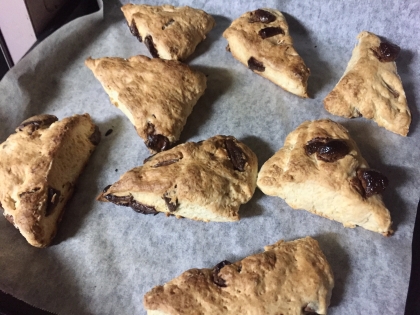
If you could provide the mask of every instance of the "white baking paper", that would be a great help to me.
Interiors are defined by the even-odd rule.
[[[79,180],[74,197],[69,203],[53,245],[45,249],[32,248],[13,226],[0,217],[0,289],[38,307],[60,314],[146,314],[142,304],[143,295],[154,286],[165,283],[190,268],[210,268],[222,260],[236,261],[263,250],[263,246],[282,239],[291,240],[309,235],[318,240],[334,271],[335,282],[329,314],[403,314],[411,264],[411,240],[420,184],[419,162],[420,152],[419,104],[420,96],[419,79],[420,1],[325,1],[321,0],[293,1],[172,1],[172,5],[188,5],[205,10],[214,16],[217,25],[189,59],[188,64],[208,75],[208,88],[189,118],[181,136],[181,142],[202,140],[218,134],[232,135],[243,141],[257,154],[260,166],[282,146],[286,135],[306,120],[329,118],[342,123],[350,132],[370,165],[385,174],[391,182],[384,194],[384,201],[390,209],[396,231],[391,238],[359,228],[353,229],[345,228],[339,223],[299,210],[293,210],[281,199],[263,195],[258,189],[251,201],[240,208],[241,221],[234,223],[206,223],[160,215],[141,215],[127,208],[94,200],[104,187],[116,181],[126,171],[140,164],[150,154],[127,118],[113,105],[99,83],[83,62],[88,57],[150,55],[145,46],[131,35],[117,0],[104,1],[103,10],[86,17],[79,18],[58,30],[34,49],[0,81],[0,141],[4,141],[20,122],[33,114],[50,113],[61,118],[78,113],[89,112],[104,135],[109,129],[114,131],[102,140]],[[400,46],[402,50],[396,62],[406,93],[413,120],[408,137],[396,135],[363,118],[350,120],[333,116],[324,110],[322,100],[339,80],[349,60],[359,31],[371,31]],[[245,12],[266,7],[276,8],[284,12],[297,49],[311,70],[309,85],[310,99],[302,99],[286,92],[269,81],[255,74],[237,61],[225,49],[227,43],[222,34],[232,21]],[[161,5],[167,1],[153,1]]]

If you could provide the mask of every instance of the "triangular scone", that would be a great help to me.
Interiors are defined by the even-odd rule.
[[[258,176],[257,186],[266,194],[281,197],[294,209],[304,209],[321,216],[341,222],[346,227],[360,226],[366,229],[387,235],[392,234],[390,213],[384,205],[380,193],[387,185],[387,178],[376,171],[371,170],[361,154],[356,144],[343,126],[330,120],[320,120],[305,122],[287,136],[283,147],[262,166]]]
[[[382,42],[377,35],[364,31],[358,35],[359,42],[353,51],[352,56],[342,77],[332,91],[328,94],[324,100],[325,109],[332,114],[350,118],[363,116],[363,117],[374,120],[378,125],[403,136],[407,135],[411,121],[411,114],[407,104],[406,96],[394,61],[397,57],[400,48],[398,46]]]
[[[152,156],[144,161],[144,165],[133,169],[122,175],[119,181],[105,188],[97,200],[113,202],[118,205],[129,206],[136,211],[146,214],[154,214],[160,212],[202,221],[235,221],[240,219],[238,213],[240,205],[250,200],[256,188],[257,167],[257,157],[247,146],[230,136],[216,136],[198,143],[191,142],[179,145],[171,149]]]
[[[58,224],[62,217],[65,204],[72,195],[75,183],[91,154],[100,140],[100,134],[98,129],[93,123],[89,115],[77,115],[57,121],[57,117],[50,115],[38,115],[25,120],[7,140],[0,145],[0,205],[7,220],[15,226],[31,245],[38,247],[48,246],[56,233]]]
[[[126,4],[121,8],[133,35],[144,42],[153,57],[171,60],[184,60],[193,53],[197,45],[206,38],[206,34],[215,26],[215,22],[212,16],[201,10],[186,6],[182,7],[175,7],[171,5],[154,6],[148,5],[142,5]]]
[[[137,132],[151,152],[158,152],[168,149],[176,143],[185,124],[194,106],[206,89],[206,76],[202,73],[191,69],[186,65],[178,61],[157,59],[151,59],[145,56],[135,56],[128,59],[106,57],[97,59],[88,58],[85,63],[92,71],[110,97],[111,102],[123,112],[135,126]]]
[[[231,26],[222,33],[229,43],[227,48],[235,58],[248,67],[256,73],[268,79],[281,87],[287,91],[302,97],[308,97],[307,92],[307,81],[311,71],[306,66],[303,60],[298,54],[293,46],[293,42],[289,32],[288,25],[285,18],[280,11],[272,9],[259,9],[254,11],[245,13],[240,17],[232,22]]]
[[[156,286],[144,296],[143,303],[149,315],[191,315],[195,314],[228,315],[249,315],[260,314],[269,315],[326,314],[334,284],[333,273],[327,261],[316,240],[308,237],[288,242],[280,241],[270,246],[266,246],[264,252],[247,257],[233,264],[225,260],[217,265],[212,269],[190,269],[162,286]]]

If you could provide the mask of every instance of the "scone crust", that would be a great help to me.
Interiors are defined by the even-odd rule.
[[[0,145],[0,205],[3,209],[5,217],[15,226],[31,245],[38,247],[44,247],[49,245],[56,232],[58,224],[63,214],[63,209],[67,201],[71,196],[77,179],[99,141],[97,128],[88,114],[65,118],[52,124],[34,128],[34,124],[22,125],[18,128],[16,133],[9,136],[7,140]],[[30,120],[38,122],[43,120],[48,115],[34,116]]]
[[[171,5],[154,6],[148,5],[142,5],[126,4],[121,8],[129,26],[131,29],[135,28],[143,41],[147,36],[151,36],[159,57],[164,59],[177,60],[184,60],[193,53],[197,45],[206,38],[206,34],[215,26],[215,21],[212,16],[201,10],[187,6],[181,7],[175,7]]]
[[[325,109],[332,114],[349,118],[362,116],[366,118],[374,120],[378,125],[400,135],[405,136],[408,134],[409,126],[411,122],[411,114],[407,104],[405,92],[394,61],[382,62],[374,55],[381,42],[380,38],[374,34],[363,30],[358,36],[359,43],[354,49],[350,60],[343,76],[331,92],[325,97],[324,102]]]
[[[368,164],[361,154],[355,142],[350,136],[348,132],[342,125],[327,119],[313,121],[306,121],[287,136],[283,147],[262,166],[258,176],[257,185],[265,194],[283,198],[293,209],[304,209],[318,215],[341,222],[346,227],[362,226],[366,229],[388,235],[392,233],[390,213],[383,203],[381,195],[377,194],[366,199],[351,182],[357,177],[356,173],[359,168],[369,168]],[[334,162],[325,162],[317,159],[315,154],[307,155],[304,148],[308,142],[316,137],[338,139],[343,139],[350,149],[346,156]]]
[[[186,65],[180,62],[171,60],[153,59],[140,55],[125,59],[114,57],[107,57],[96,59],[88,58],[85,63],[92,71],[110,97],[110,101],[126,115],[135,127],[138,134],[146,143],[150,135],[151,125],[154,133],[166,137],[172,146],[178,141],[180,134],[193,108],[206,89],[206,76],[202,73],[191,69]],[[149,147],[152,153],[159,151]]]
[[[248,60],[252,57],[263,64],[266,70],[254,72],[268,79],[281,87],[287,91],[302,97],[308,97],[307,90],[307,82],[310,72],[306,65],[293,46],[293,40],[289,33],[289,28],[286,19],[280,11],[272,9],[265,8],[261,10],[269,12],[277,18],[271,23],[254,22],[250,23],[250,20],[255,11],[248,12],[232,22],[231,26],[223,33],[229,44],[228,46],[230,51],[235,58],[248,67]],[[263,39],[259,34],[260,30],[267,27],[280,27],[284,33]]]
[[[167,151],[161,152],[147,159],[143,166],[137,167],[122,175],[120,179],[101,194],[98,200],[107,201],[106,195],[123,196],[133,196],[136,201],[147,206],[152,207],[157,211],[203,221],[235,221],[240,219],[238,213],[240,205],[250,200],[255,190],[258,166],[257,158],[254,152],[245,145],[231,136],[216,136],[198,143],[190,142],[179,145]],[[233,143],[246,161],[242,170],[235,169],[226,146],[227,141]],[[169,203],[175,206],[175,210],[170,208]]]
[[[213,282],[212,269],[192,269],[185,272],[178,277],[163,285],[155,287],[144,296],[143,303],[149,314],[181,315],[206,314],[259,314],[274,315],[281,314],[288,315],[303,314],[310,309],[318,314],[326,314],[334,284],[333,274],[329,265],[316,240],[306,236],[306,238],[288,242],[280,241],[270,246],[265,246],[265,252],[250,256],[233,264],[224,266],[218,274],[226,283],[226,287],[220,287]]]

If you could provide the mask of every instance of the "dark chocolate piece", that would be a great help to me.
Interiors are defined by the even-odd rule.
[[[177,199],[175,203],[173,203],[171,202],[171,198],[167,197],[168,196],[163,196],[163,200],[164,199],[169,211],[172,212],[176,211],[176,210],[178,206],[178,202]]]
[[[159,55],[157,50],[153,42],[153,39],[151,35],[147,35],[144,40],[144,43],[148,49],[151,54],[153,58],[159,58]]]
[[[245,171],[245,165],[247,161],[246,156],[240,147],[238,146],[237,145],[233,139],[226,139],[225,142],[225,146],[227,150],[229,158],[233,164],[233,168],[241,172]]]
[[[379,46],[375,49],[372,49],[373,52],[377,59],[381,62],[391,62],[396,60],[401,49],[399,46],[390,43],[382,42],[381,42]]]
[[[103,197],[108,201],[121,206],[126,206],[126,207],[130,206],[132,200],[132,196],[131,195],[125,196],[118,196],[110,194],[108,194]]]
[[[232,263],[226,260],[224,260],[216,265],[213,269],[212,272],[213,282],[220,287],[226,287],[226,285],[225,280],[220,277],[219,274],[220,271],[224,266],[232,264]]]
[[[267,11],[260,9],[259,9],[250,13],[249,23],[259,22],[266,23],[270,23],[276,20],[276,17],[271,13]]]
[[[375,170],[371,169],[359,169],[357,172],[357,176],[359,179],[363,188],[364,188],[366,198],[367,198],[375,194],[378,194],[385,190],[388,185],[388,180],[386,176]]]
[[[28,129],[28,133],[31,134],[35,131],[39,129],[43,129],[48,127],[53,123],[59,120],[56,116],[52,115],[44,114],[46,115],[38,115],[27,119],[20,124],[17,129],[21,132],[25,127],[30,126],[26,129]]]
[[[155,134],[155,129],[153,124],[152,123],[148,123],[147,130],[146,129],[147,136],[147,140],[145,143],[147,147],[153,150],[158,152],[163,151],[169,149],[171,145],[168,138],[164,136],[159,134]]]
[[[93,133],[92,134],[89,139],[92,144],[96,146],[97,145],[100,143],[101,138],[101,134],[99,129],[98,126],[95,125],[95,129]]]
[[[253,57],[250,57],[249,61],[248,59],[248,67],[253,71],[264,72],[265,70],[265,68],[262,62],[259,61]]]
[[[259,35],[260,35],[262,39],[264,39],[275,36],[281,34],[285,34],[283,30],[279,27],[266,27],[268,28],[264,28],[259,31]]]
[[[105,137],[106,136],[110,135],[113,131],[113,129],[111,129],[107,130],[107,132],[105,133]]]
[[[129,27],[131,34],[137,38],[140,42],[142,42],[142,38],[139,33],[135,22],[134,19],[131,21],[131,25],[129,25]]]
[[[159,213],[154,207],[145,205],[140,203],[133,199],[131,201],[130,207],[135,211],[139,213],[146,214],[153,214],[155,215]]]
[[[106,193],[111,186],[112,185],[108,185],[103,189],[103,193]]]
[[[60,191],[51,187],[48,187],[48,190],[47,203],[45,216],[47,217],[48,216],[52,213],[59,202],[59,200],[61,193]]]
[[[340,139],[336,139],[316,137],[308,142],[305,147],[305,151],[307,155],[311,155],[316,153],[316,158],[325,162],[334,162],[342,158],[348,154],[350,149],[345,141]]]

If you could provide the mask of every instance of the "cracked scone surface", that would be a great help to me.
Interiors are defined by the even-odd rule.
[[[258,175],[257,185],[265,194],[279,197],[284,199],[288,205],[295,209],[303,209],[313,213],[342,223],[346,227],[360,226],[366,229],[387,235],[392,234],[390,213],[384,205],[381,194],[374,194],[368,197],[364,194],[357,174],[358,170],[369,170],[369,165],[362,156],[355,142],[344,127],[330,120],[308,121],[304,122],[287,136],[283,147],[264,163]],[[348,146],[348,153],[336,161],[328,162],[319,160],[315,154],[309,155],[305,152],[307,143],[316,138],[341,140]]]
[[[92,71],[110,97],[110,101],[126,115],[134,126],[137,132],[151,152],[158,152],[168,149],[177,142],[188,117],[199,98],[203,95],[206,88],[206,77],[203,73],[195,71],[178,61],[157,59],[151,59],[145,56],[135,56],[127,59],[107,57],[96,59],[88,58],[85,62],[86,66]]]
[[[67,117],[58,122],[56,116],[48,115],[38,115],[25,120],[7,140],[0,145],[0,205],[3,209],[5,217],[15,226],[31,245],[38,247],[48,246],[56,233],[58,224],[62,217],[65,204],[72,195],[75,183],[100,139],[100,133],[88,114]]]
[[[215,22],[212,16],[201,10],[187,6],[181,7],[175,7],[171,5],[154,6],[148,5],[142,5],[126,4],[121,8],[133,35],[137,37],[139,41],[143,41],[149,50],[152,56],[170,60],[184,60],[193,53],[197,45],[206,38],[206,34],[215,26]]]
[[[233,21],[229,28],[224,31],[223,35],[228,41],[228,49],[236,59],[256,73],[268,79],[281,87],[287,91],[302,97],[308,97],[307,90],[307,82],[310,72],[306,65],[293,46],[293,40],[289,33],[289,28],[286,19],[280,11],[272,9],[265,8],[254,11],[248,12],[237,19]]]
[[[240,205],[250,200],[256,188],[257,168],[257,157],[247,146],[230,136],[216,136],[198,143],[190,142],[179,145],[167,151],[161,152],[146,159],[143,166],[137,167],[122,175],[118,182],[105,189],[98,199],[102,201],[109,201],[119,205],[130,206],[136,211],[147,214],[155,214],[160,212],[202,221],[215,221],[222,222],[239,220],[238,212]]]
[[[288,242],[280,241],[270,246],[266,246],[264,252],[247,257],[242,260],[232,264],[226,264],[220,269],[190,269],[164,285],[155,287],[144,296],[143,302],[148,315],[233,314],[295,315],[300,314],[326,314],[334,284],[334,280],[332,271],[316,240],[308,237]],[[224,286],[216,284],[221,282]]]
[[[342,77],[335,87],[324,99],[324,106],[326,110],[332,114],[349,118],[358,117],[362,116],[368,119],[375,121],[378,125],[403,136],[407,135],[411,121],[411,114],[407,104],[406,96],[403,88],[401,80],[397,72],[396,64],[394,60],[386,61],[379,59],[377,52],[381,44],[380,38],[372,33],[364,31],[358,35],[359,44],[353,50],[352,56]]]

